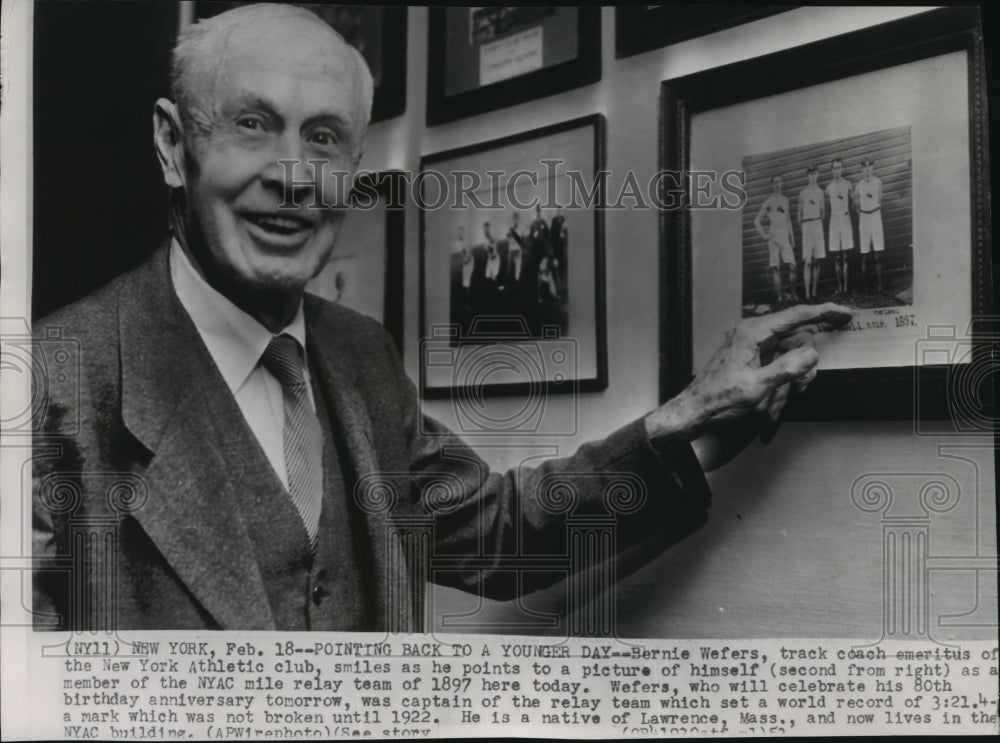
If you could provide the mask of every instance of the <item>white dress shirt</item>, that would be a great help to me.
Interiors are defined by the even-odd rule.
[[[496,279],[500,271],[500,258],[499,253],[494,250],[491,255],[488,251],[488,255],[485,270],[485,275],[487,279],[492,280]]]
[[[521,257],[522,259],[521,251],[519,247],[511,248],[510,253],[512,269],[512,276],[515,281],[520,280],[521,266]]]
[[[177,241],[173,239],[169,257],[172,285],[182,305],[192,320],[209,353],[234,397],[245,419],[283,485],[288,488],[283,441],[283,398],[280,382],[258,362],[273,337],[271,332],[207,283],[194,267]],[[306,337],[303,311],[301,303],[293,320],[282,332],[291,336],[305,349]],[[307,385],[310,405],[315,409],[311,385]],[[308,365],[304,363],[305,379],[310,381]]]

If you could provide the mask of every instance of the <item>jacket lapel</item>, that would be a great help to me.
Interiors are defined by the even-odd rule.
[[[266,478],[248,477],[240,458],[263,458],[232,396],[171,286],[167,250],[162,250],[137,274],[137,281],[128,284],[119,301],[122,377],[122,413],[126,427],[153,455],[144,476],[150,493],[149,501],[133,515],[190,592],[223,628],[274,629],[274,621],[252,544],[239,514],[238,499],[262,496],[259,490],[270,484]]]
[[[378,629],[393,631],[419,631],[414,614],[420,602],[416,602],[398,535],[392,529],[394,515],[399,515],[409,498],[409,493],[400,493],[394,504],[386,504],[364,497],[364,493],[377,492],[377,486],[383,484],[390,490],[408,486],[407,473],[388,473],[379,464],[369,412],[357,385],[356,350],[346,348],[337,335],[338,327],[325,316],[318,303],[307,294],[304,308],[310,347],[321,384],[331,402],[334,427],[340,431],[346,445],[353,477],[348,479],[351,502],[364,516],[373,568],[369,577],[374,583],[372,593],[375,603],[373,614]]]

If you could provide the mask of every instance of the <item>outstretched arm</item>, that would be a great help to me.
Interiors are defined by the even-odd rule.
[[[703,474],[735,457],[769,422],[776,420],[792,389],[803,389],[815,375],[818,356],[810,341],[812,333],[846,322],[852,316],[848,309],[831,304],[794,307],[774,315],[744,320],[687,389],[651,413],[598,441],[586,444],[570,457],[523,465],[502,474],[490,471],[489,466],[455,434],[420,412],[415,391],[397,364],[409,451],[412,505],[434,516],[435,554],[452,556],[456,569],[436,573],[433,580],[468,590],[480,590],[496,598],[507,598],[561,580],[565,568],[521,572],[508,566],[511,556],[536,555],[544,568],[546,556],[565,556],[569,516],[613,514],[619,550],[652,539],[663,549],[699,528],[706,520],[711,495]]]

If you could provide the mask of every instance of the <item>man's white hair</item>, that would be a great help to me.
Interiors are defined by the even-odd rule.
[[[364,131],[370,120],[374,88],[374,82],[367,64],[361,54],[344,40],[338,32],[310,10],[292,5],[263,3],[241,6],[193,24],[180,35],[172,53],[170,73],[171,94],[186,125],[192,124],[191,115],[197,105],[197,92],[192,82],[199,65],[214,65],[213,54],[224,48],[226,40],[238,27],[255,26],[263,28],[295,18],[317,23],[331,35],[331,41],[341,43],[347,50],[357,70],[357,78],[360,85],[360,109],[358,118]]]

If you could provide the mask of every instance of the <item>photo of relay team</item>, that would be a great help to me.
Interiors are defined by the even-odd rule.
[[[742,216],[743,284],[742,313],[744,317],[765,314],[793,304],[835,301],[860,310],[913,305],[913,239],[911,127],[901,127],[742,158],[747,197]]]

